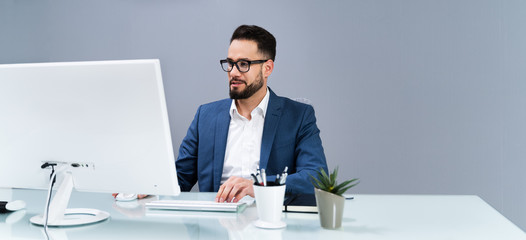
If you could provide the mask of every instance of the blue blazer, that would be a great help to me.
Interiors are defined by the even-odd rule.
[[[321,167],[327,172],[327,166],[313,107],[309,105],[297,102],[290,99],[277,96],[269,87],[270,95],[264,125],[260,158],[260,167],[265,169],[270,182],[288,166],[288,175],[286,183],[286,193],[313,193],[313,187],[310,181],[310,175],[315,176]],[[219,190],[223,167],[227,138],[230,122],[230,116],[229,112],[232,100],[226,99],[206,104],[200,106],[181,144],[176,164],[179,184],[182,191],[190,191],[197,181],[201,192],[215,192]]]

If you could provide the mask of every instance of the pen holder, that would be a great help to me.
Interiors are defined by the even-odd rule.
[[[285,189],[286,185],[279,185],[271,186],[273,185],[262,186],[254,185],[254,191],[256,202],[257,210],[259,218],[254,224],[256,227],[265,228],[281,228],[286,227],[286,222],[281,221],[282,213],[282,208],[284,199]]]

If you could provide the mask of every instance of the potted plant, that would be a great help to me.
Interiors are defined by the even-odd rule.
[[[314,186],[315,190],[316,203],[317,203],[321,226],[328,229],[336,229],[341,227],[342,218],[344,207],[345,199],[342,195],[346,191],[359,183],[357,178],[345,181],[339,185],[337,182],[338,167],[337,166],[329,176],[321,167],[317,177],[311,176],[311,181]]]

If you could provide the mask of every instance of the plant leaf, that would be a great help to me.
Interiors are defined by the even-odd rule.
[[[319,177],[315,177],[311,175],[312,180],[310,181],[312,181],[314,186],[318,188],[321,188],[322,183],[320,182]]]
[[[349,189],[357,185],[358,183],[359,185],[359,182],[355,182],[357,183],[350,185],[346,187],[339,185],[342,187],[339,187],[337,195],[341,195],[340,196],[344,193]],[[353,179],[345,182],[347,183],[345,184],[348,184],[352,182],[354,182],[359,179]]]
[[[323,186],[323,190],[330,191],[329,189],[332,185],[330,181],[330,179],[326,172],[325,172],[323,168],[320,168],[320,172],[319,173],[320,175],[319,180],[322,182]]]
[[[357,178],[345,181],[339,185],[337,182],[337,178],[339,169],[337,166],[333,171],[328,173],[321,167],[317,173],[317,178],[309,174],[311,183],[317,188],[324,191],[329,192],[336,194],[340,196],[346,191],[351,188],[355,186],[359,183]]]
[[[342,188],[349,184],[358,180],[357,178],[349,180],[348,180],[338,185],[339,188]]]
[[[330,176],[331,185],[334,187],[336,187],[337,183],[336,181],[337,179],[338,171],[338,167],[336,167],[333,171],[333,172]]]
[[[323,168],[320,168],[320,174],[321,180],[327,183],[327,185],[330,185],[331,181],[330,183],[330,178],[324,170]]]
[[[311,178],[311,180],[310,180],[313,186],[320,189],[322,188],[321,185],[320,181],[316,178],[313,176],[309,174],[309,175]]]

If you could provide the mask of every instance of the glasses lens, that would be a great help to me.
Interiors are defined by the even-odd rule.
[[[223,70],[226,72],[230,72],[232,69],[232,65],[234,65],[229,62],[230,61],[225,60],[221,60],[220,62]]]
[[[240,72],[248,72],[250,68],[250,63],[247,61],[241,60],[237,62],[238,67]]]

